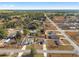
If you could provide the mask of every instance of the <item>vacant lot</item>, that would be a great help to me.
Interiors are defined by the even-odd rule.
[[[55,23],[60,23],[64,22],[64,16],[55,16],[54,15],[53,20]]]
[[[39,49],[43,49],[43,46],[38,44],[31,44],[33,45],[28,45],[27,44],[26,49],[31,49],[32,48],[37,49],[41,50]]]
[[[56,27],[51,24],[47,19],[44,24],[45,30],[56,30]]]
[[[77,32],[67,32],[65,33],[71,36],[74,37],[77,35]]]
[[[69,45],[70,43],[65,39],[61,39],[61,40],[64,44]]]
[[[79,45],[79,36],[78,32],[66,32],[66,34],[70,36],[70,37],[75,43]]]

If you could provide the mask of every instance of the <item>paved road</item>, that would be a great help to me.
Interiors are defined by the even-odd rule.
[[[43,54],[44,52],[44,57],[47,57],[47,51],[46,53],[47,49],[46,44],[45,42],[43,45],[43,52],[44,50]],[[46,43],[46,40],[45,41]]]
[[[70,32],[79,32],[79,30],[61,30],[63,31],[67,32],[65,31]],[[46,32],[49,31],[60,31],[58,30],[46,30]]]
[[[26,53],[30,53],[31,50],[27,50],[15,49],[0,49],[0,54],[7,53],[8,53],[8,54],[12,52],[15,53],[23,52]],[[45,50],[47,51],[43,50],[36,50],[37,53],[45,53],[43,52],[50,53],[74,53],[74,51],[66,50]]]
[[[48,18],[46,14],[44,14],[45,16],[51,23],[53,25],[57,28],[57,31],[58,29],[61,33],[66,39],[66,40],[70,42],[73,47],[74,47],[76,52],[77,52],[78,55],[79,53],[79,49],[78,45],[73,42],[65,33],[65,32],[60,29],[53,21],[50,21],[52,20]]]
[[[29,53],[30,51],[31,50],[27,50],[15,49],[0,49],[0,54],[5,53],[11,53],[11,52],[15,53],[24,52]]]
[[[37,50],[37,53],[44,53],[42,52],[51,53],[76,53],[72,50],[73,51],[67,50],[46,50],[48,51],[41,50]]]
[[[47,53],[74,53],[74,51],[70,51],[58,50],[48,50]]]
[[[30,50],[25,50],[26,46],[25,44],[22,49],[0,49],[0,53],[10,53],[10,52],[19,53],[18,56],[22,56],[23,52],[28,53],[30,52]],[[44,53],[45,56],[47,56],[47,53],[75,53],[75,51],[63,51],[63,50],[48,50],[46,49],[46,45],[45,44],[43,45],[43,50],[37,50],[37,53]],[[50,20],[48,17],[45,15],[47,18],[52,23],[52,25],[54,25],[58,29],[58,31],[60,31],[62,35],[64,35],[64,36],[71,44],[77,50],[76,52],[78,51],[79,52],[79,47],[65,33],[63,30],[60,29],[53,21]],[[20,52],[20,53],[19,53]]]

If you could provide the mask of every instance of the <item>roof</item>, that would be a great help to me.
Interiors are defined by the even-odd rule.
[[[59,39],[59,38],[55,33],[51,32],[50,32],[48,36],[52,37],[50,38],[57,40],[55,39]]]
[[[12,39],[9,38],[7,39],[3,39],[4,42],[8,42]]]
[[[31,33],[36,33],[38,31],[36,30],[30,30]]]

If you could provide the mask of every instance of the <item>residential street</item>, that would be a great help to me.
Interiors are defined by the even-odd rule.
[[[46,44],[45,42],[43,45],[43,52],[44,50],[43,54],[44,52],[44,57],[47,57],[47,51],[46,53],[47,49]],[[46,40],[45,39],[45,41],[46,41]]]
[[[59,30],[64,37],[65,37],[67,41],[69,41],[74,48],[77,52],[78,55],[79,53],[79,46],[75,43],[66,35],[64,31],[61,31],[63,30],[59,28],[52,20],[48,18],[46,14],[44,13],[45,16],[51,23],[53,25],[58,29],[56,30]]]

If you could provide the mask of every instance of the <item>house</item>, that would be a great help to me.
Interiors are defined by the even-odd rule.
[[[75,30],[77,28],[72,26],[71,28],[71,26],[69,27],[71,30]]]
[[[42,16],[41,19],[41,21],[45,21],[46,17]]]
[[[79,24],[77,22],[76,27],[78,30],[79,28]]]
[[[38,43],[41,44],[45,43],[43,39],[39,39]]]
[[[48,33],[48,38],[52,39],[55,43],[56,45],[60,45],[59,38],[56,34],[57,33],[51,32]]]
[[[53,39],[57,39],[58,38],[54,32],[49,32],[48,35],[49,38]]]
[[[16,43],[16,41],[14,37],[8,37],[4,39],[2,39],[4,43]]]
[[[17,31],[16,29],[10,29],[12,28],[8,29],[8,34],[6,38],[2,39],[4,43],[16,43],[16,39],[15,38]]]
[[[29,34],[26,36],[30,37],[33,37],[38,31],[39,30],[29,30]]]
[[[28,29],[33,30],[37,29],[36,28],[34,24],[33,23],[29,23],[31,24],[28,24]]]
[[[5,43],[6,41],[6,43],[10,42],[11,39],[9,38],[7,39],[3,39]]]
[[[30,30],[30,33],[34,33],[33,34],[38,32],[36,31],[38,30]]]

